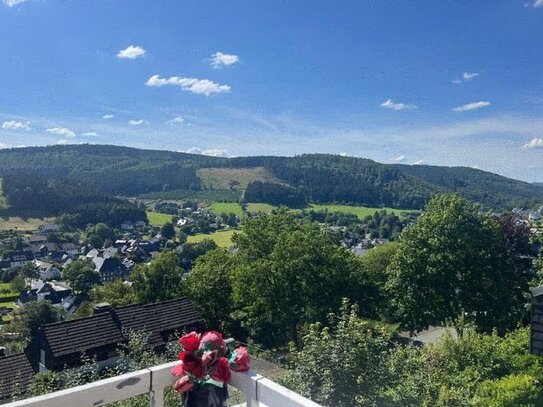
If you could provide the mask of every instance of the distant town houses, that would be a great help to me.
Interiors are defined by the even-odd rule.
[[[56,267],[51,263],[39,260],[33,260],[33,264],[35,265],[38,270],[39,275],[41,280],[48,280],[57,279],[57,280],[61,278],[61,274],[60,269]]]

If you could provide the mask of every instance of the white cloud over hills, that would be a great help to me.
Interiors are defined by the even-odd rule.
[[[30,122],[10,121],[6,121],[2,124],[1,128],[7,130],[30,130]]]
[[[76,137],[76,133],[73,131],[67,128],[63,127],[55,127],[53,128],[49,128],[45,130],[46,132],[63,137],[74,138]]]

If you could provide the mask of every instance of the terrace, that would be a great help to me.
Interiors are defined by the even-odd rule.
[[[141,395],[148,395],[150,407],[165,407],[164,391],[174,383],[170,372],[177,362],[173,362],[98,381],[45,395],[8,403],[3,407],[53,407],[64,406],[91,407],[102,406]],[[248,373],[242,373],[232,372],[231,386],[242,392],[245,398],[247,407],[319,407],[319,405],[252,371]]]

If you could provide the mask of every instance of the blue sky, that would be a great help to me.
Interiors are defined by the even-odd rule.
[[[288,155],[323,152],[365,157],[382,162],[471,166],[528,181],[543,181],[543,0],[420,1],[410,0],[303,1],[77,0],[0,0],[0,147],[76,143],[102,143],[230,156],[249,155]]]

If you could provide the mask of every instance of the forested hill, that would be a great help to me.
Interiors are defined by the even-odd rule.
[[[0,150],[0,176],[8,178],[14,174],[33,172],[52,179],[69,179],[89,185],[104,193],[122,196],[138,196],[145,194],[182,191],[223,190],[243,194],[247,201],[302,205],[306,202],[329,203],[333,202],[409,208],[421,208],[432,194],[439,192],[456,192],[487,207],[496,209],[524,205],[543,200],[543,187],[507,178],[483,171],[460,167],[411,166],[382,164],[366,159],[323,154],[315,154],[292,157],[254,157],[220,158],[183,153],[100,145],[45,146]]]

